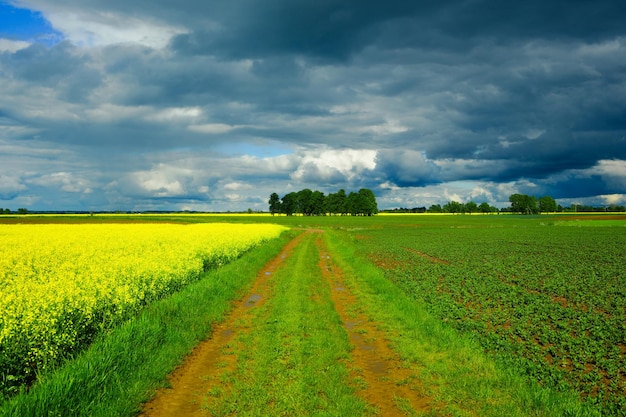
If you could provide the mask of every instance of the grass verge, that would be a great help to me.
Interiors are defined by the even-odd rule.
[[[212,323],[219,321],[230,308],[231,302],[252,283],[258,270],[270,259],[278,254],[287,241],[293,238],[293,232],[286,232],[281,237],[252,250],[234,262],[214,271],[210,271],[201,279],[169,297],[149,305],[139,315],[109,332],[98,337],[89,349],[78,355],[57,370],[40,375],[35,385],[0,405],[0,416],[20,417],[85,416],[99,417],[112,416],[135,416],[140,410],[141,404],[152,396],[158,387],[164,385],[167,376],[196,344],[210,334]]]
[[[597,416],[601,414],[583,403],[575,393],[554,392],[529,381],[517,370],[497,361],[483,353],[478,343],[468,335],[462,335],[428,313],[425,308],[384,277],[382,272],[368,261],[359,257],[355,251],[354,240],[347,234],[337,231],[326,231],[325,238],[327,247],[344,273],[344,281],[358,297],[365,311],[375,320],[385,325],[393,347],[401,357],[418,365],[421,369],[420,376],[427,391],[444,408],[437,413],[455,416]]]

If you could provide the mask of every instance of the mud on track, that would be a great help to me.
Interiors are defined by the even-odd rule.
[[[365,383],[356,392],[361,396],[383,416],[387,417],[413,415],[407,410],[426,412],[431,411],[431,399],[420,392],[423,391],[417,370],[407,367],[394,350],[390,348],[385,332],[381,330],[379,324],[370,320],[363,312],[358,309],[356,297],[344,283],[342,271],[334,264],[321,239],[316,240],[320,254],[319,267],[330,286],[333,303],[349,336],[353,348],[351,355],[353,362],[351,366],[351,376],[355,379],[362,379]]]
[[[209,392],[222,382],[222,376],[234,370],[238,361],[234,346],[234,338],[252,330],[251,310],[265,302],[271,292],[269,285],[275,271],[295,251],[302,240],[314,233],[316,246],[320,255],[318,264],[322,275],[330,287],[333,305],[342,322],[351,344],[350,360],[344,364],[348,369],[356,395],[364,399],[375,413],[382,416],[395,416],[412,415],[416,411],[427,412],[431,410],[431,400],[419,393],[422,391],[417,371],[404,364],[389,346],[386,336],[378,324],[373,322],[358,308],[356,297],[344,282],[342,273],[334,263],[324,244],[319,230],[307,230],[288,243],[277,257],[266,264],[259,272],[249,292],[241,299],[234,303],[232,310],[223,322],[215,325],[211,337],[200,343],[177,369],[169,377],[169,388],[160,389],[154,398],[144,406],[142,416],[149,417],[175,416],[180,417],[209,415],[203,404]]]

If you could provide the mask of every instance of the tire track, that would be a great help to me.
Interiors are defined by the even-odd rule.
[[[319,266],[331,289],[331,295],[334,305],[349,336],[353,349],[351,354],[354,364],[350,374],[354,380],[362,382],[357,385],[357,394],[366,400],[381,415],[387,417],[413,415],[417,412],[427,412],[432,411],[433,400],[425,395],[416,369],[411,369],[389,345],[388,339],[377,323],[372,321],[359,309],[356,297],[343,281],[343,272],[333,263],[321,237],[316,242],[320,256]]]
[[[146,403],[140,416],[147,417],[200,417],[206,415],[206,411],[201,409],[205,394],[218,385],[225,387],[221,380],[221,376],[234,369],[237,362],[237,358],[231,345],[234,337],[239,334],[250,331],[249,320],[249,313],[251,309],[261,304],[267,299],[269,279],[277,268],[287,259],[303,238],[304,232],[287,243],[279,255],[270,261],[260,270],[252,287],[244,297],[235,303],[231,311],[224,321],[215,325],[210,338],[198,344],[181,365],[173,371],[168,380],[170,387],[158,390],[153,399]]]

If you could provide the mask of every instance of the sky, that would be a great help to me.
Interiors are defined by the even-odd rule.
[[[267,210],[269,196],[309,188],[327,193],[371,188],[381,209],[474,201],[508,208],[510,194],[550,195],[561,204],[626,205],[626,1],[532,0],[519,1],[481,0],[416,1],[412,0],[177,0],[0,0],[0,208],[39,210],[182,210],[215,211]]]

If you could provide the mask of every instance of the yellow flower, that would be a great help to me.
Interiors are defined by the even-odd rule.
[[[142,305],[179,289],[196,278],[206,269],[230,262],[249,249],[279,235],[285,228],[277,225],[261,224],[252,225],[213,223],[192,225],[170,224],[94,224],[0,225],[0,358],[0,363],[8,364],[27,373],[53,362],[65,352],[75,349],[81,340],[89,339],[89,332],[108,327],[138,310]]]

